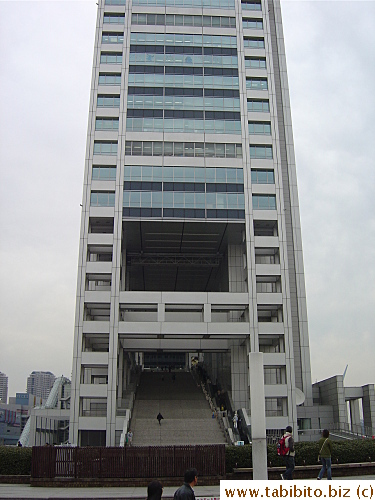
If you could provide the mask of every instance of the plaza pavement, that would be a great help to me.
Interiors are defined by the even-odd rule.
[[[73,500],[84,499],[88,500],[93,499],[107,500],[114,499],[134,499],[145,500],[147,496],[146,487],[103,487],[91,488],[87,487],[75,488],[33,487],[27,485],[0,484],[0,498],[16,500],[49,499],[53,500],[68,499]],[[208,500],[219,499],[220,488],[218,484],[217,486],[197,486],[194,488],[197,500]],[[162,500],[166,500],[173,499],[173,495],[175,491],[181,484],[176,484],[176,486],[169,486],[164,488]],[[333,480],[375,480],[375,475],[367,475],[365,476],[346,477],[344,478],[334,477]]]

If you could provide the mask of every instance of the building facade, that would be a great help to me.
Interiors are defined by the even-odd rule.
[[[27,422],[30,410],[35,406],[35,397],[25,393],[16,393],[16,397],[9,397],[9,402],[7,403],[0,401],[0,445],[16,445]]]
[[[1,372],[0,373],[0,398],[1,402],[6,404],[7,403],[8,391],[8,379],[7,375]]]
[[[235,408],[249,409],[249,352],[263,352],[267,431],[271,433],[290,424],[297,430],[297,404],[304,406],[300,426],[312,404],[311,374],[298,197],[280,0],[99,0],[94,54],[83,195],[77,292],[70,421],[70,442],[82,445],[89,443],[118,445],[137,370],[161,365],[187,368],[192,358],[198,357],[212,380],[230,393]]]
[[[27,394],[29,394],[45,400],[48,398],[50,392],[56,378],[54,374],[50,372],[38,371],[33,371],[27,379]]]

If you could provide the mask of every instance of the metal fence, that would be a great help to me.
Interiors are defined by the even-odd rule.
[[[128,478],[183,477],[185,470],[195,467],[201,476],[225,476],[225,445],[210,445],[204,446],[198,445],[193,446],[139,447],[112,448],[96,447],[55,447],[51,446],[33,447],[32,452],[32,459],[31,478]]]

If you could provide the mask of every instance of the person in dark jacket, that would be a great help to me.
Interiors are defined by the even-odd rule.
[[[326,470],[327,472],[327,480],[332,480],[331,469],[332,442],[329,438],[329,429],[324,429],[322,433],[322,439],[321,437],[318,444],[319,448],[319,454],[322,465],[322,469],[321,469],[317,478],[320,481],[323,477]]]
[[[193,468],[189,469],[185,472],[184,479],[184,483],[181,487],[177,489],[174,495],[174,500],[195,500],[195,495],[193,487],[197,485],[198,481],[198,474],[197,469]]]
[[[147,500],[160,500],[162,496],[163,488],[162,484],[158,481],[157,480],[153,480],[148,486],[147,491]]]
[[[159,412],[156,418],[157,418],[159,425],[161,425],[161,420],[165,418],[162,416],[160,412]]]

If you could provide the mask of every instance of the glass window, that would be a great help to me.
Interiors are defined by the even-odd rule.
[[[115,203],[115,193],[113,192],[97,192],[93,191],[95,192],[91,192],[90,201],[90,206],[109,207],[114,207]]]
[[[163,143],[161,142],[153,142],[153,156],[162,156],[163,154]]]
[[[274,175],[274,171],[272,170],[268,170],[252,169],[251,172],[251,182],[255,184],[274,184],[275,182]]]
[[[245,36],[244,41],[244,47],[247,48],[251,48],[256,49],[265,48],[264,38],[246,38]]]
[[[122,53],[113,53],[109,52],[109,53],[102,52],[100,56],[100,63],[105,64],[121,64],[122,62]]]
[[[103,23],[119,24],[123,24],[125,19],[125,14],[105,13],[104,14]]]
[[[113,73],[105,74],[100,72],[99,77],[99,85],[120,85],[121,83],[121,74]]]
[[[132,155],[137,156],[141,156],[142,154],[142,142],[134,141],[132,143]]]
[[[257,29],[263,29],[263,21],[260,19],[250,19],[244,18],[243,21],[243,26],[244,28]]]
[[[144,141],[143,144],[143,156],[152,156],[152,142],[150,141]]]
[[[211,157],[242,158],[242,144],[206,143],[179,143],[167,142],[163,143],[157,141],[152,143],[147,141],[142,142],[132,141],[126,141],[125,149],[125,155],[136,155],[151,156],[151,144],[152,146],[152,156],[169,156],[202,157],[207,156]],[[141,120],[140,126],[143,126],[143,118],[130,118],[132,127],[138,127],[137,121],[134,126],[133,120]],[[197,124],[202,124],[203,120],[189,120],[196,128]],[[167,120],[176,128],[178,125],[176,118]],[[210,120],[206,123],[210,122],[214,124],[214,120]],[[182,125],[188,121],[182,121]],[[152,118],[150,120],[157,120]]]
[[[258,146],[252,145],[250,147],[250,158],[268,159],[272,159],[273,158],[272,147],[271,145],[267,146],[257,145]]]
[[[249,100],[247,101],[247,105],[248,111],[261,112],[269,112],[270,110],[269,105],[269,101],[267,100],[259,100],[253,99],[255,100]]]
[[[249,134],[267,135],[271,135],[271,126],[270,122],[249,122],[248,124]]]
[[[267,79],[263,78],[247,78],[246,81],[246,85],[247,89],[260,90],[267,90],[268,88],[268,84]]]
[[[103,31],[102,36],[102,43],[116,43],[114,44],[121,43],[122,45],[124,38],[124,34],[122,33],[104,33]]]
[[[253,209],[260,209],[260,210],[264,209],[268,210],[270,209],[275,210],[276,208],[276,196],[274,195],[254,195],[252,196],[253,204]]]
[[[243,9],[248,10],[261,11],[261,4],[260,0],[258,1],[254,1],[248,0],[250,1],[245,1],[241,2],[241,5]]]
[[[96,118],[96,122],[95,127],[96,130],[118,130],[119,126],[119,119],[117,118]]]
[[[120,96],[118,95],[98,95],[97,100],[97,106],[100,107],[119,107],[120,105]]]
[[[235,158],[235,144],[226,144],[226,157],[229,158]]]
[[[114,166],[93,166],[92,169],[92,179],[95,180],[116,180],[116,167]]]
[[[266,59],[264,58],[245,58],[245,64],[246,68],[265,69],[266,67]]]
[[[94,154],[100,154],[117,155],[117,142],[95,141],[94,144]]]
[[[213,143],[205,143],[205,156],[208,157],[215,157],[215,144]]]

